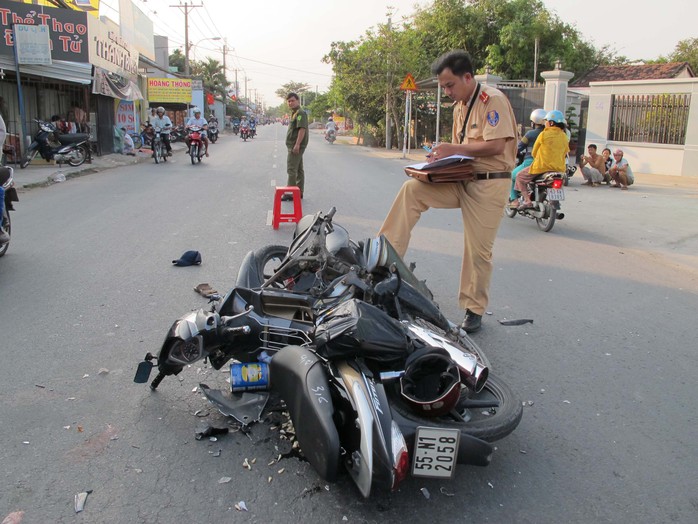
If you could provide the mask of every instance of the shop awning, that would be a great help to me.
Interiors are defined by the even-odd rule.
[[[72,83],[83,84],[92,84],[92,64],[88,63],[69,62],[57,60],[53,60],[52,64],[48,65],[20,65],[20,74],[25,74],[39,77],[56,79]],[[15,67],[14,58],[6,56],[0,56],[0,68],[10,71],[14,71]]]

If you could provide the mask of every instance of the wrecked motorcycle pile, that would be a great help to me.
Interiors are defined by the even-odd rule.
[[[179,374],[185,366],[206,358],[218,370],[233,359],[244,364],[231,364],[231,385],[234,392],[213,390],[202,383],[203,394],[223,412],[243,422],[257,420],[269,396],[268,388],[286,403],[302,453],[323,479],[334,482],[343,468],[348,472],[365,498],[375,489],[395,489],[406,476],[452,479],[457,464],[488,465],[493,451],[492,443],[514,431],[522,416],[522,404],[503,381],[490,372],[487,358],[467,334],[443,316],[426,285],[416,278],[383,236],[354,243],[345,229],[333,222],[334,208],[328,213],[304,217],[297,226],[290,247],[269,246],[247,254],[241,266],[236,284],[217,307],[190,312],[175,322],[169,331],[157,358],[149,353],[140,365],[135,381],[145,383],[156,359],[159,373],[150,385],[154,391],[166,376]]]

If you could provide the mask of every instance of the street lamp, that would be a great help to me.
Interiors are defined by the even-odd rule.
[[[211,37],[207,38],[204,38],[196,42],[195,44],[190,44],[187,40],[185,43],[185,71],[184,73],[187,78],[190,74],[189,59],[189,52],[191,48],[195,47],[199,44],[204,41],[212,40],[213,41],[217,41],[221,40],[221,37]]]

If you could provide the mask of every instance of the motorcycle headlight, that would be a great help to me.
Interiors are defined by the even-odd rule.
[[[198,335],[187,340],[179,339],[175,340],[169,352],[169,359],[182,364],[190,364],[203,358],[203,340],[202,336]]]

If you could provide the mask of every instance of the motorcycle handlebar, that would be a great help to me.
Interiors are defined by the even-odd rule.
[[[251,333],[251,328],[246,325],[238,327],[225,327],[221,329],[221,336],[224,338],[233,338],[238,335],[247,335]]]

